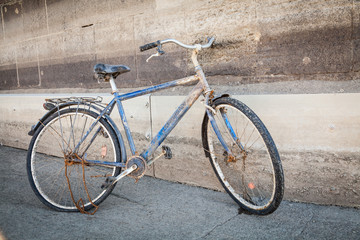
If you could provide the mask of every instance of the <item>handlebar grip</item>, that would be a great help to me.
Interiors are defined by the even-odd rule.
[[[140,46],[140,51],[142,52],[148,50],[152,48],[154,48],[160,45],[160,41],[156,41],[156,42],[149,43],[142,46]]]

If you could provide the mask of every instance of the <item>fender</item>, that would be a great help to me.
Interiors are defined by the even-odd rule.
[[[41,123],[46,121],[46,119],[59,110],[60,110],[64,108],[69,107],[76,105],[76,106],[80,103],[76,102],[66,102],[68,103],[61,104],[57,107],[54,107],[50,110],[44,115],[42,117],[36,124],[32,126],[31,130],[29,131],[28,135],[33,136],[37,129],[40,127]],[[121,134],[118,128],[113,120],[107,115],[103,116],[113,129],[117,136],[118,142],[120,149],[121,153],[121,160],[122,162],[126,162],[127,158],[126,150],[124,142]],[[86,105],[95,110],[98,112],[101,112],[101,109],[91,104],[85,103],[81,103],[81,105]]]
[[[214,97],[211,101],[211,106],[212,104],[212,103],[218,99],[225,97],[230,97],[230,95],[228,94],[222,94],[222,95]]]
[[[202,127],[201,131],[202,135],[202,141],[204,152],[206,157],[210,158],[210,152],[209,154],[208,144],[207,140],[205,136],[207,134],[205,134],[207,130],[208,115],[207,111],[205,111],[202,123]],[[219,99],[226,97],[230,97],[230,95],[228,94],[222,94],[222,95],[214,97],[209,104],[211,106],[214,104],[212,103]]]

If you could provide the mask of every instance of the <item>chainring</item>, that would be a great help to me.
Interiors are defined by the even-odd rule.
[[[132,156],[126,163],[126,167],[127,169],[131,167],[131,166],[135,164],[137,167],[135,170],[128,175],[129,176],[136,179],[137,180],[144,176],[146,170],[146,166],[147,166],[146,162],[144,158],[140,156]]]

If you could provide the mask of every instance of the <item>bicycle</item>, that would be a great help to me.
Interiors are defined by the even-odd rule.
[[[204,152],[209,159],[218,178],[225,190],[240,207],[247,212],[262,215],[270,214],[277,209],[283,197],[284,185],[283,171],[278,151],[273,140],[265,126],[256,114],[242,102],[231,98],[227,93],[216,96],[208,84],[204,73],[196,58],[201,50],[212,46],[214,38],[209,39],[206,44],[186,45],[175,39],[168,39],[147,44],[139,48],[142,52],[156,47],[156,53],[151,55],[147,60],[164,54],[162,46],[169,43],[173,43],[192,51],[191,59],[194,65],[196,74],[191,76],[120,95],[115,83],[115,78],[121,74],[130,71],[129,66],[98,64],[93,68],[97,78],[110,83],[113,98],[108,104],[104,104],[101,98],[89,98],[82,97],[47,99],[43,106],[48,111],[31,130],[28,134],[33,136],[29,146],[27,158],[27,172],[31,187],[40,201],[50,208],[60,211],[79,211],[87,214],[92,209],[92,215],[97,209],[99,204],[109,196],[118,181],[124,177],[129,176],[138,180],[145,174],[146,168],[160,157],[172,158],[171,149],[162,145],[162,154],[153,158],[155,151],[198,98],[203,94],[205,110],[202,125],[202,141]],[[136,148],[122,104],[126,100],[172,87],[197,84],[153,139],[146,149],[139,153]],[[116,104],[130,149],[130,157],[127,157],[124,141],[119,129],[110,116]]]

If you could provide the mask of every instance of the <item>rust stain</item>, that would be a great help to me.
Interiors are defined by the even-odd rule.
[[[232,155],[228,155],[227,161],[228,163],[231,162],[236,162],[237,161],[235,157]]]

